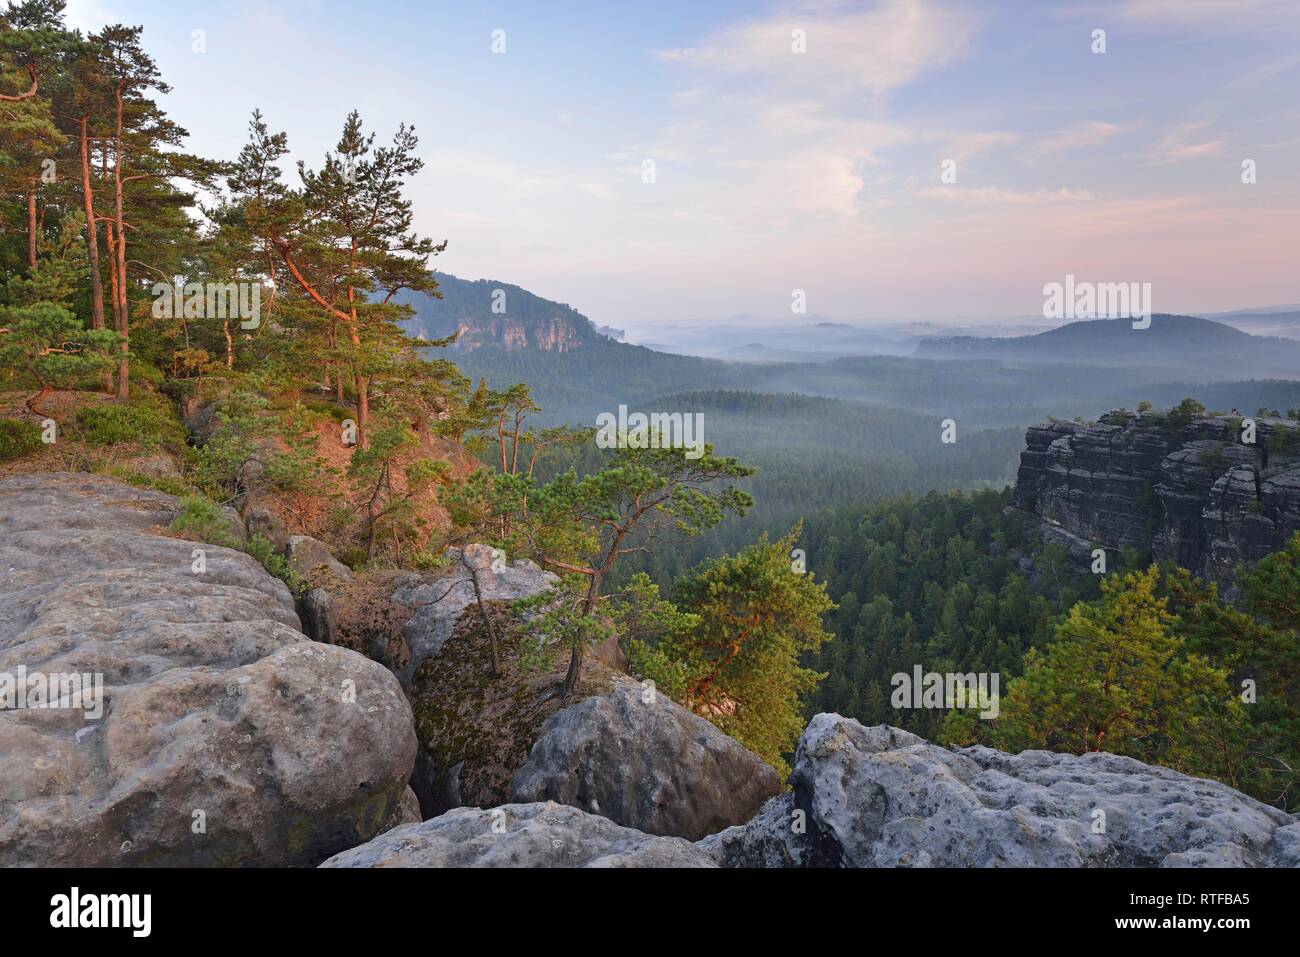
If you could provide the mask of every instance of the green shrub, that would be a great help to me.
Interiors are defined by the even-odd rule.
[[[171,524],[172,530],[205,542],[225,547],[240,548],[240,543],[221,507],[209,499],[199,495],[187,495],[182,498],[180,512]]]
[[[1168,425],[1176,429],[1180,429],[1186,426],[1194,419],[1205,414],[1206,410],[1203,404],[1196,400],[1189,397],[1170,410],[1166,418]]]
[[[160,384],[159,389],[161,393],[176,402],[181,402],[195,397],[198,393],[197,381],[193,379],[169,379]]]
[[[260,563],[267,572],[284,581],[295,594],[302,590],[302,581],[283,556],[268,539],[259,534],[254,534],[248,541],[243,550]]]
[[[104,404],[85,407],[77,411],[76,420],[81,430],[83,441],[91,445],[108,446],[126,443],[135,443],[147,449],[157,449],[166,440],[183,440],[178,422],[167,408],[152,404],[133,403],[129,404]]]
[[[101,473],[136,487],[158,491],[178,497],[183,497],[191,493],[191,488],[184,480],[177,477],[153,475],[137,471],[118,464],[110,464],[99,469]]]
[[[158,367],[147,361],[138,361],[133,357],[130,367],[130,377],[133,385],[140,383],[146,383],[157,388],[162,386],[165,381],[164,373]]]
[[[2,418],[0,422],[0,462],[21,458],[40,449],[42,445],[40,428],[34,423],[14,418]]]
[[[325,416],[337,422],[341,422],[355,414],[352,410],[331,401],[316,399],[305,399],[302,403],[308,410]]]
[[[254,534],[243,545],[234,533],[221,507],[206,497],[199,495],[186,495],[181,500],[181,509],[171,526],[172,530],[201,541],[243,551],[258,561],[267,572],[282,580],[295,592],[301,591],[302,581],[283,556],[269,540],[260,534]]]

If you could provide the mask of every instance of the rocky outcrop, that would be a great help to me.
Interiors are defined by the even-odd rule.
[[[1165,414],[1115,412],[1094,423],[1053,422],[1029,428],[1014,492],[1014,503],[1038,516],[1044,539],[1064,544],[1081,567],[1089,567],[1094,547],[1149,549],[1156,560],[1172,561],[1230,590],[1239,566],[1248,565],[1281,548],[1290,535],[1300,530],[1300,423],[1273,418],[1256,418],[1255,442],[1243,443],[1240,417],[1204,416],[1184,421]]]
[[[82,698],[83,707],[25,707],[0,711],[0,865],[307,865],[374,837],[404,803],[408,819],[412,808],[408,785],[416,748],[410,708],[396,679],[384,667],[346,649],[314,643],[302,635],[288,588],[243,552],[171,538],[165,532],[178,510],[177,499],[88,475],[47,473],[0,480],[0,675],[87,675],[102,681],[100,704]]]
[[[472,324],[461,324],[456,347],[467,351],[485,345],[499,345],[508,350],[531,349],[550,352],[568,352],[580,346],[582,341],[577,329],[571,320],[557,316],[527,323],[503,317],[495,317]]]
[[[696,839],[749,819],[767,799],[780,792],[781,784],[776,771],[707,721],[659,694],[645,693],[636,683],[620,682],[607,694],[591,697],[548,718],[524,765],[512,781],[512,800],[519,802],[552,800],[571,805],[648,833]]]
[[[460,806],[490,807],[509,802],[512,776],[525,762],[545,720],[567,704],[557,693],[567,667],[568,649],[554,648],[545,654],[509,603],[547,591],[558,579],[529,561],[510,562],[484,545],[469,545],[464,552],[448,549],[449,563],[435,574],[420,572],[399,577],[385,597],[406,613],[395,631],[412,660],[394,670],[411,676],[406,688],[414,712],[420,749],[412,782],[426,818]],[[589,657],[576,693],[579,698],[610,689],[610,668]],[[476,578],[493,631],[488,630],[474,593]],[[492,655],[492,632],[496,635],[497,656]]]
[[[362,846],[336,855],[320,865],[327,868],[392,867],[534,867],[680,867],[705,868],[717,866],[707,854],[685,840],[647,835],[569,806],[549,803],[509,804],[492,809],[460,808],[419,824],[396,828]]]
[[[1293,816],[1260,803],[1224,785],[1111,754],[1095,753],[1079,756],[1030,750],[1015,756],[982,747],[948,750],[890,726],[866,727],[836,714],[817,714],[799,742],[790,784],[793,791],[770,802],[753,822],[717,834],[698,845],[722,864],[733,866],[952,867],[1090,867],[1295,866],[1300,863],[1300,825]]]
[[[434,341],[456,333],[453,351],[470,351],[481,348],[524,349],[567,353],[601,337],[590,320],[566,304],[544,299],[515,285],[492,280],[467,281],[440,271],[438,299],[416,293],[399,293],[396,301],[413,307],[413,314],[400,322],[408,335]]]
[[[705,838],[696,844],[723,867],[795,868],[814,866],[811,841],[806,838],[806,814],[795,807],[793,794],[787,792],[767,801],[755,817],[743,825],[733,826]]]
[[[447,574],[430,579],[426,576],[412,576],[400,584],[391,595],[392,603],[416,609],[403,628],[403,635],[410,653],[409,658],[397,672],[404,686],[408,686],[421,663],[438,652],[451,636],[463,612],[477,601],[474,584],[476,579],[484,601],[512,601],[540,593],[558,582],[558,577],[541,569],[530,560],[506,561],[500,553],[485,545],[471,544],[462,551],[454,548],[446,550],[451,563]]]
[[[288,565],[293,572],[306,579],[313,579],[318,577],[333,578],[343,581],[349,581],[353,577],[351,569],[335,558],[327,546],[318,540],[307,535],[295,534],[287,537],[284,547],[284,554]]]
[[[338,595],[342,587],[354,579],[350,568],[337,560],[325,544],[307,535],[296,534],[285,537],[282,549],[288,568],[302,583],[297,608],[304,632],[312,639],[327,644],[338,644],[340,636]]]

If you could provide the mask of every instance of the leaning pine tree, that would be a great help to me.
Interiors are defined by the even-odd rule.
[[[542,563],[567,575],[565,594],[552,601],[552,610],[535,626],[570,648],[570,663],[560,692],[567,697],[578,687],[587,646],[604,635],[595,615],[601,602],[603,584],[621,555],[645,551],[650,542],[673,537],[691,537],[717,525],[729,512],[742,517],[753,503],[752,496],[730,484],[717,483],[749,476],[755,471],[732,458],[716,456],[707,443],[701,451],[682,448],[619,448],[605,468],[580,478],[571,470],[529,494],[527,515],[518,517],[516,525],[528,539],[531,551]]]

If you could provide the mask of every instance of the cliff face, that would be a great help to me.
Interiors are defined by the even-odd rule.
[[[571,306],[543,298],[518,286],[494,280],[467,281],[447,274],[438,274],[438,297],[407,291],[398,294],[395,301],[412,309],[412,315],[400,322],[408,335],[434,340],[460,333],[453,350],[464,352],[486,347],[514,350],[527,349],[554,352],[568,352],[602,337],[590,320]]]
[[[558,317],[538,320],[528,323],[515,319],[499,316],[468,321],[463,320],[459,328],[460,336],[453,348],[463,351],[486,346],[501,346],[509,350],[533,348],[541,351],[566,352],[579,346],[581,341],[577,328],[570,320]]]
[[[1092,547],[1151,549],[1153,559],[1173,561],[1224,587],[1232,587],[1238,565],[1253,563],[1278,548],[1300,527],[1300,423],[1258,417],[1255,444],[1243,444],[1240,419],[1228,416],[1202,416],[1184,422],[1156,413],[1113,413],[1097,423],[1052,422],[1029,428],[1014,493],[1015,504],[1038,515],[1045,539],[1064,543],[1079,563],[1090,563]]]

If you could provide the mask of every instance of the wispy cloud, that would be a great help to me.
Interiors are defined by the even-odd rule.
[[[953,159],[960,166],[973,157],[981,153],[1013,145],[1021,140],[1018,133],[990,131],[958,134],[945,142],[940,152],[945,159]]]
[[[1123,124],[1093,120],[1080,123],[1045,136],[1036,141],[1027,152],[1027,160],[1033,162],[1055,156],[1062,153],[1090,148],[1101,144],[1130,128]]]
[[[1112,11],[1123,19],[1167,26],[1208,26],[1246,30],[1269,30],[1281,26],[1300,27],[1300,5],[1293,0],[1125,0],[1112,6]]]
[[[1209,120],[1183,124],[1174,128],[1163,135],[1148,156],[1148,163],[1159,165],[1167,165],[1210,156],[1216,156],[1222,153],[1225,143],[1222,139],[1205,139],[1195,135],[1210,126]]]
[[[962,188],[951,186],[925,187],[916,191],[915,195],[922,198],[939,200],[960,205],[979,206],[1041,206],[1051,204],[1087,201],[1093,198],[1091,193],[1086,190],[1064,188],[1049,190],[1020,191],[991,186]]]
[[[880,95],[897,88],[951,61],[963,52],[976,24],[969,11],[923,0],[885,0],[869,11],[847,10],[837,4],[805,3],[769,17],[746,21],[726,29],[697,46],[657,51],[659,59],[708,71],[759,76],[792,83],[804,89],[864,89]]]

